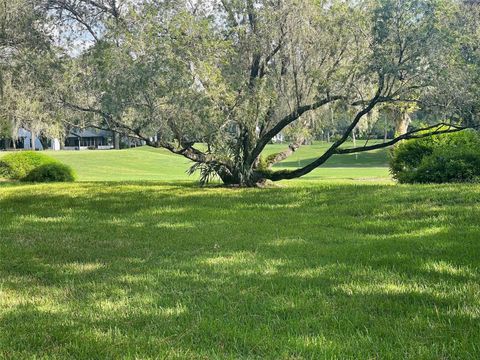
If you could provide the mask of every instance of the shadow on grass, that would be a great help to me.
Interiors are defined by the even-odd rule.
[[[0,354],[6,357],[113,358],[125,357],[214,358],[295,358],[474,358],[479,354],[480,327],[479,244],[479,188],[474,186],[454,187],[329,186],[255,190],[202,189],[186,185],[140,183],[110,184],[44,185],[3,189],[0,198],[2,240],[0,270]]]

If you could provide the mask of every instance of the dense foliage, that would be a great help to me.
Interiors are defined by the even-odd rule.
[[[76,177],[74,171],[70,166],[60,163],[55,162],[42,165],[32,170],[23,180],[29,182],[71,182],[75,181]]]
[[[8,179],[17,180],[23,179],[33,170],[43,165],[54,163],[56,162],[56,160],[48,156],[41,153],[30,151],[23,151],[19,152],[15,152],[7,154],[0,159],[0,176]]]
[[[435,183],[458,182],[470,182],[480,180],[480,136],[478,132],[474,131],[463,131],[462,133],[439,135],[427,138],[412,140],[400,144],[392,149],[390,162],[390,166],[393,177],[401,183]]]

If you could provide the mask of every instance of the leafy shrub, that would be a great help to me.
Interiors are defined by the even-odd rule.
[[[470,182],[477,181],[480,177],[480,152],[469,149],[455,153],[441,149],[442,150],[435,151],[432,155],[425,157],[419,166],[416,172],[416,182],[427,183],[465,182]]]
[[[40,166],[32,170],[22,181],[35,182],[71,182],[75,181],[76,176],[72,168],[67,165],[57,162],[52,163],[48,163]]]
[[[392,150],[390,162],[390,167],[393,177],[401,183],[434,183],[457,182],[470,182],[480,180],[480,136],[477,132],[472,130],[451,134],[444,134],[421,139],[407,141],[398,145]]]
[[[14,180],[18,180],[22,179],[30,173],[34,169],[42,165],[56,162],[56,160],[41,153],[30,151],[24,151],[20,152],[15,152],[6,155],[0,159],[0,177],[2,177]]]

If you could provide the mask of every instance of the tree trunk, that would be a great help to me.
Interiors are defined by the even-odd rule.
[[[39,139],[42,145],[43,149],[43,150],[47,150],[49,146],[48,145],[48,139],[44,136],[40,136]]]
[[[355,129],[353,129],[352,134],[353,146],[355,147],[357,146],[356,135]],[[355,159],[358,159],[358,154],[355,154]]]
[[[32,132],[31,130],[31,149],[32,151],[36,151],[36,135],[33,130]]]
[[[256,187],[261,185],[265,183],[266,178],[260,169],[256,169],[256,164],[253,168],[249,168],[245,163],[233,169],[230,169],[221,167],[216,172],[219,178],[220,178],[224,185],[228,186],[241,187]]]
[[[113,132],[113,136],[114,148],[115,150],[119,150],[120,148],[120,134],[118,132],[114,131],[111,132]]]
[[[410,116],[406,110],[402,109],[402,110],[395,111],[395,137],[397,137],[405,134],[408,132],[408,128],[411,122],[411,120]]]

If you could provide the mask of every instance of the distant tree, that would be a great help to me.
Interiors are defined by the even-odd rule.
[[[125,92],[130,93],[133,80],[132,76],[125,80],[124,72],[131,61],[131,53],[126,52],[128,48],[124,44],[129,32],[126,13],[135,8],[135,1],[125,0],[40,0],[44,8],[50,14],[49,18],[57,29],[56,42],[72,55],[73,59],[66,66],[64,86],[57,89],[60,96],[61,105],[67,110],[84,113],[84,116],[76,116],[78,124],[68,123],[69,127],[76,125],[82,126],[91,125],[106,128],[113,131],[115,148],[120,149],[119,132],[126,132],[116,125],[125,112],[129,111],[130,104],[125,103]]]
[[[3,130],[2,136],[11,139],[16,140],[18,128],[23,127],[32,130],[33,142],[36,136],[51,130],[51,122],[47,121],[47,117],[51,115],[45,100],[49,97],[42,89],[50,80],[47,62],[55,62],[55,56],[52,56],[50,42],[46,25],[45,14],[35,1],[28,0],[0,1],[0,126]]]

